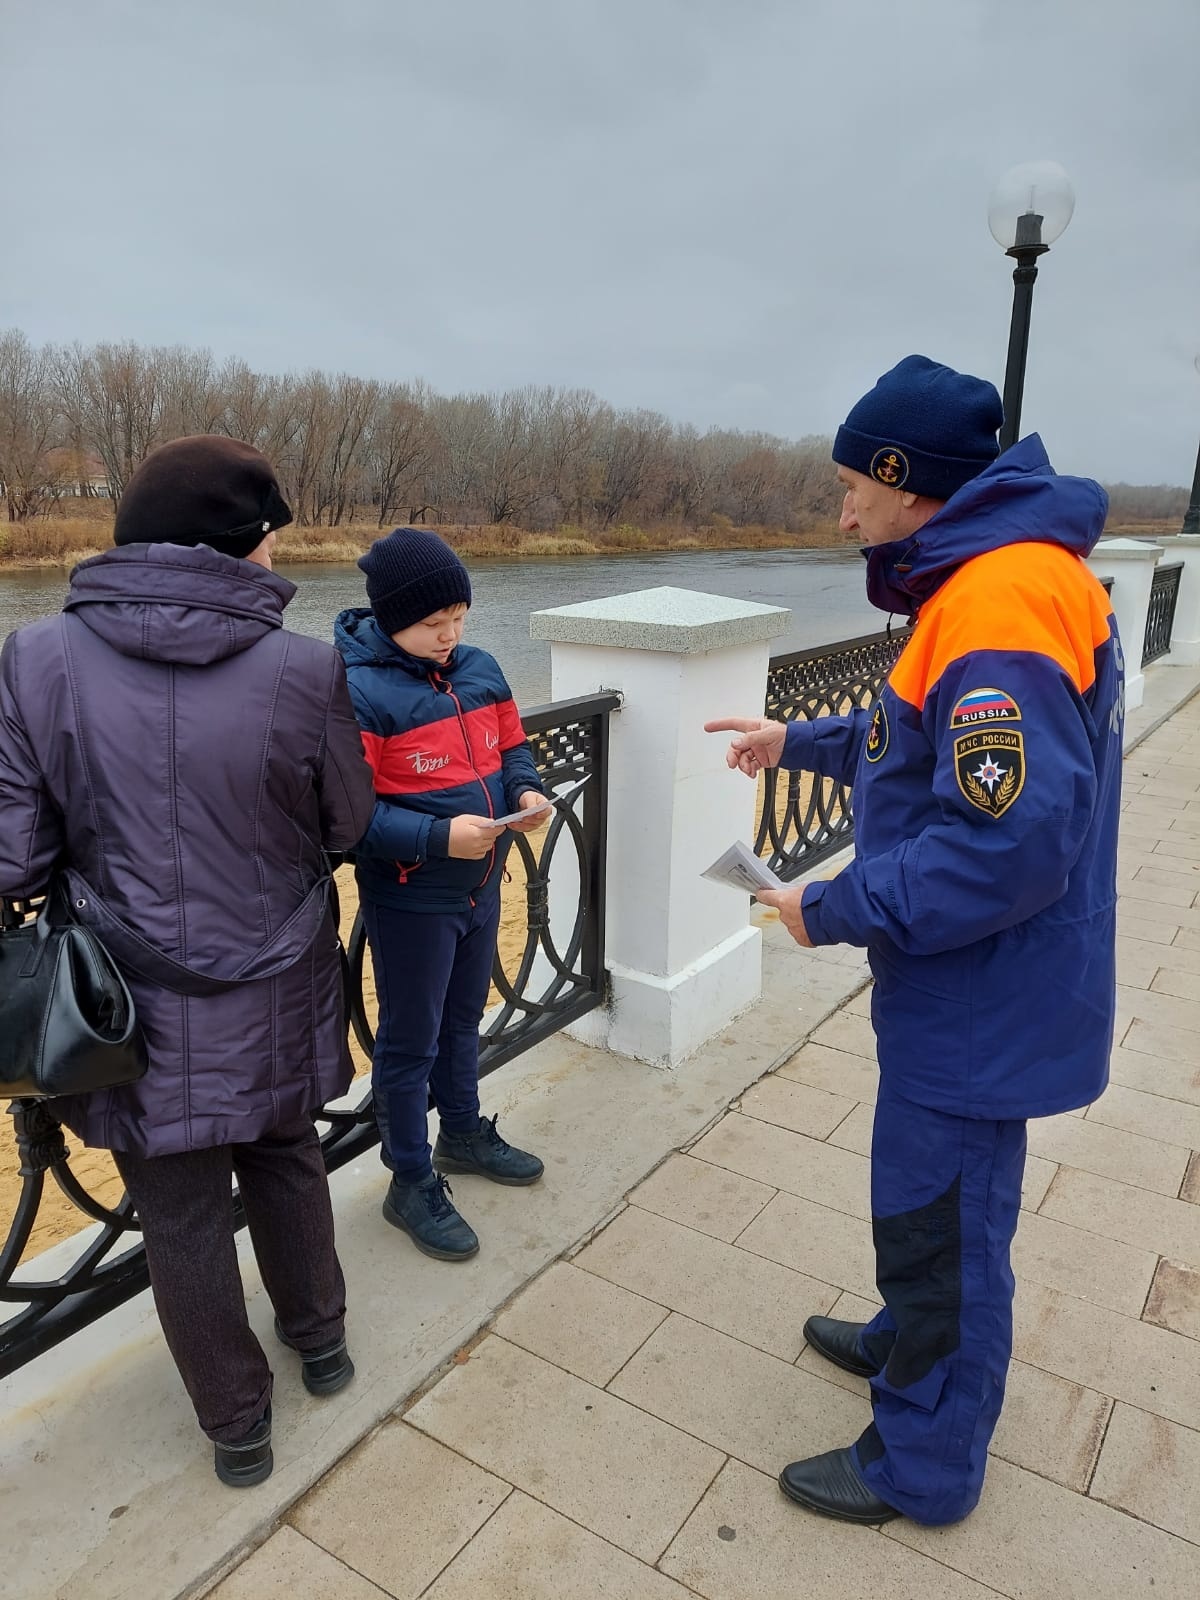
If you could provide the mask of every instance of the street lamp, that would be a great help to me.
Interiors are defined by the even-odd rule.
[[[1200,450],[1198,450],[1197,461],[1190,502],[1184,517],[1181,534],[1200,535]],[[1200,353],[1195,358],[1196,369],[1200,373]]]
[[[1014,295],[1003,397],[1003,423],[1000,434],[1000,450],[1008,449],[1018,437],[1029,336],[1033,289],[1038,274],[1037,259],[1060,237],[1072,217],[1075,195],[1065,171],[1054,162],[1033,162],[1011,168],[994,187],[989,203],[989,226],[994,238],[1017,263],[1013,273]]]

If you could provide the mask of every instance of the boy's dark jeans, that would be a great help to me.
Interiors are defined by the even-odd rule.
[[[319,1142],[312,1120],[303,1117],[250,1143],[149,1158],[117,1151],[112,1156],[141,1220],[155,1302],[164,1334],[204,1432],[217,1443],[235,1443],[259,1420],[270,1400],[272,1379],[267,1357],[249,1325],[233,1230],[231,1177],[236,1176],[263,1281],[282,1328],[299,1350],[319,1350],[337,1342],[344,1334],[345,1284],[335,1250],[332,1208]]]
[[[428,1101],[431,1092],[442,1125],[448,1132],[469,1133],[478,1126],[478,1029],[488,996],[500,914],[500,898],[495,892],[464,912],[411,912],[362,900],[362,911],[372,955],[379,1011],[372,1075],[376,1114],[382,1138],[382,1157],[401,1183],[419,1183],[433,1174],[428,1135]]]

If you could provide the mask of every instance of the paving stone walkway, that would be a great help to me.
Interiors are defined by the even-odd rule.
[[[861,1600],[967,1600],[1000,1594],[1015,1600],[1194,1600],[1200,1592],[1200,699],[1194,699],[1129,757],[1120,869],[1119,1014],[1110,1090],[1084,1113],[1034,1121],[1015,1262],[1018,1279],[1014,1367],[980,1508],[960,1526],[932,1531],[902,1520],[875,1532],[808,1516],[783,1499],[773,1479],[785,1461],[850,1442],[867,1421],[866,1387],[806,1349],[800,1329],[811,1312],[864,1317],[875,1308],[866,1160],[877,1077],[865,994],[850,1003],[786,1064],[759,1082],[689,1149],[672,1155],[585,1247],[535,1280],[427,1393],[369,1437],[294,1507],[283,1527],[210,1593],[219,1600],[657,1600]]]

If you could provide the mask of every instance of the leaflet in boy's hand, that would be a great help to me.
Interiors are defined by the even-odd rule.
[[[787,887],[766,864],[744,842],[738,841],[728,849],[701,875],[705,878],[752,894],[760,889],[780,889]]]
[[[591,774],[588,774],[557,794],[548,795],[541,804],[522,811],[518,811],[493,819],[495,826],[506,826],[512,823],[524,821],[549,810],[555,805],[569,800],[589,781]]]

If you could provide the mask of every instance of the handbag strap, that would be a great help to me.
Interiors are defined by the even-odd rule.
[[[174,992],[189,997],[211,996],[282,974],[304,956],[319,934],[327,918],[332,880],[327,874],[318,879],[289,918],[260,949],[251,952],[237,970],[221,976],[196,970],[157,949],[114,913],[75,869],[67,868],[67,890],[76,899],[69,915],[99,937],[121,970]]]

